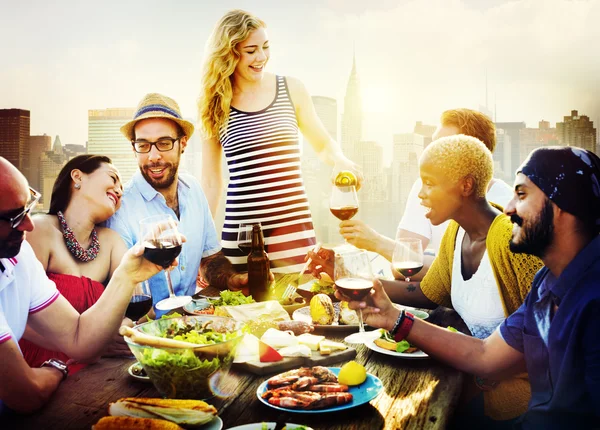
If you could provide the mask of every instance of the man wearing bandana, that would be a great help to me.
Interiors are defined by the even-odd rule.
[[[405,339],[435,358],[446,362],[463,371],[493,379],[501,379],[526,369],[529,374],[532,395],[527,412],[519,419],[518,428],[531,429],[600,428],[600,158],[591,152],[576,147],[547,147],[534,150],[516,173],[514,198],[504,210],[514,223],[510,245],[513,252],[539,256],[546,265],[536,275],[530,292],[522,306],[505,320],[491,336],[483,340],[448,331],[412,317],[408,312],[399,310],[392,306],[380,283],[375,282],[374,291],[366,303],[351,302],[350,308],[362,307],[366,323],[389,330],[397,341]]]

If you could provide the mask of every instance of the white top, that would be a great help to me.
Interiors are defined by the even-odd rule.
[[[429,219],[425,218],[426,210],[422,205],[418,196],[423,183],[419,177],[414,183],[409,194],[403,216],[398,226],[398,230],[403,229],[423,236],[431,240],[426,248],[431,250],[437,254],[441,241],[443,235],[448,225],[448,221],[436,226],[432,225]],[[504,208],[513,197],[513,189],[502,180],[495,178],[493,183],[486,195],[487,200],[496,203]]]
[[[18,343],[24,332],[29,314],[37,312],[46,308],[58,298],[59,294],[54,283],[47,277],[42,265],[37,259],[30,245],[25,240],[17,257],[0,259],[4,270],[0,274],[0,344],[13,339],[18,349]],[[3,410],[3,404],[0,399],[0,416]],[[0,357],[0,363],[4,359]]]
[[[464,280],[462,273],[462,254],[461,249],[465,231],[459,227],[456,239],[452,271],[452,281],[451,294],[452,306],[465,322],[474,337],[481,339],[487,338],[504,320],[505,316],[500,296],[488,255],[486,250],[476,271],[469,280]]]

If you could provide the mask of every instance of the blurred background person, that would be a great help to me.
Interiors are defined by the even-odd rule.
[[[423,278],[431,264],[435,255],[438,251],[444,231],[448,226],[449,221],[434,226],[426,216],[426,208],[422,206],[418,195],[423,183],[419,177],[414,183],[409,194],[403,215],[397,230],[397,238],[419,238],[425,251],[424,268],[410,279],[417,281]],[[461,108],[446,111],[442,113],[439,124],[432,137],[433,141],[443,137],[459,134],[475,137],[484,143],[493,154],[496,146],[496,131],[494,123],[485,114],[469,109]],[[376,252],[391,261],[395,243],[393,239],[379,234],[376,230],[359,220],[347,220],[340,223],[340,232],[348,242],[359,248]],[[503,207],[512,199],[513,191],[511,187],[500,179],[492,178],[486,191],[487,200]]]
[[[299,130],[306,137],[322,160],[334,167],[334,172],[346,170],[354,172],[360,184],[362,176],[355,164],[344,156],[340,147],[328,134],[316,113],[308,92],[298,79],[273,74],[265,71],[270,57],[270,46],[265,23],[256,16],[241,10],[231,10],[219,20],[207,44],[201,93],[198,104],[200,122],[204,131],[202,184],[214,218],[223,190],[221,166],[223,152],[227,160],[229,175],[222,239],[223,252],[230,258],[238,270],[245,270],[247,256],[238,248],[237,233],[241,222],[261,222],[267,250],[273,272],[296,272],[300,270],[308,250],[312,249],[316,243],[311,214],[300,168]]]

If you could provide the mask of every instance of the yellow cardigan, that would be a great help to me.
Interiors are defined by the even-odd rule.
[[[506,317],[516,311],[524,301],[530,289],[534,276],[543,265],[542,261],[538,258],[530,255],[512,253],[509,248],[509,244],[512,234],[512,224],[508,216],[501,214],[492,221],[486,240],[486,247],[497,285]],[[459,226],[455,221],[451,221],[443,236],[438,255],[420,284],[421,290],[428,299],[439,305],[451,307],[451,281],[455,244]],[[505,420],[514,418],[526,412],[531,393],[527,374],[523,373],[510,379],[500,381],[496,387],[492,390],[484,392],[485,414],[494,420]]]

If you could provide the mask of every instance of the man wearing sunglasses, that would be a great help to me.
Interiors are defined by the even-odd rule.
[[[31,247],[25,240],[26,232],[34,230],[34,224],[29,215],[41,197],[39,193],[29,187],[25,178],[10,162],[0,156],[0,182],[2,186],[2,197],[0,201],[0,415],[10,410],[21,412],[31,412],[42,406],[68,374],[68,366],[58,359],[50,359],[39,368],[31,368],[24,359],[17,343],[25,334],[26,324],[39,334],[40,346],[57,351],[62,351],[78,361],[84,361],[98,356],[112,339],[120,324],[136,284],[145,280],[159,272],[162,268],[142,258],[143,248],[138,246],[126,253],[107,286],[100,300],[81,315],[59,294],[54,283],[48,279],[41,264],[37,259]]]
[[[198,181],[191,175],[179,173],[180,159],[194,130],[193,124],[183,119],[177,103],[172,99],[160,94],[152,93],[146,95],[139,104],[132,120],[122,127],[121,131],[131,143],[132,151],[138,162],[139,170],[125,187],[120,209],[106,222],[107,226],[117,231],[129,247],[139,241],[139,220],[152,215],[168,214],[178,221],[178,228],[188,239],[179,256],[179,266],[170,273],[175,295],[194,295],[199,270],[210,285],[222,289],[240,290],[247,282],[247,275],[236,273],[228,259],[223,255],[207,200]],[[167,282],[164,276],[157,276],[149,280],[154,304],[169,296]]]

